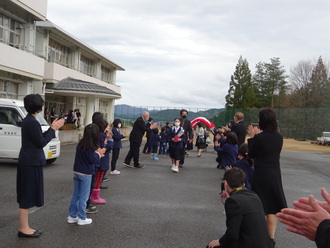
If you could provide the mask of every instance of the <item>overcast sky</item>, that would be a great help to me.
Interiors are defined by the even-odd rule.
[[[269,62],[271,57],[279,57],[287,72],[301,60],[316,60],[320,55],[327,61],[330,48],[330,0],[267,0],[141,0],[48,0],[48,19],[85,43],[93,47],[126,70],[117,72],[117,84],[122,88],[122,98],[115,103],[139,106],[153,106],[222,108],[225,104],[225,99],[229,86],[230,76],[234,73],[237,62],[241,55],[248,60],[252,74],[258,61]]]

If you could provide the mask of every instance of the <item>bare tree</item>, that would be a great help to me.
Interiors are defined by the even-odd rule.
[[[311,61],[309,60],[301,60],[303,61],[299,61],[297,65],[292,68],[291,68],[290,72],[289,81],[291,85],[293,90],[299,89],[301,88],[305,88],[311,81],[312,74],[314,67]]]
[[[291,67],[290,73],[289,80],[291,87],[292,100],[292,104],[296,107],[307,107],[308,105],[309,91],[309,85],[310,85],[314,67],[311,61],[309,60],[301,60],[303,61],[299,61],[297,65],[292,68]]]

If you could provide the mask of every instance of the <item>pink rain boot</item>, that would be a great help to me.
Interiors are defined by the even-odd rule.
[[[91,197],[91,203],[96,204],[105,204],[106,202],[106,200],[101,198],[100,197],[100,189],[93,189]]]

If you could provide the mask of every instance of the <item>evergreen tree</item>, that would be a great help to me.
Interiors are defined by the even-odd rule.
[[[318,61],[312,73],[310,85],[309,83],[308,88],[308,103],[307,107],[312,107],[317,108],[322,107],[326,107],[327,105],[329,90],[329,82],[327,70],[325,66],[321,57],[319,57]]]
[[[231,75],[231,79],[230,81],[228,93],[226,96],[226,108],[250,108],[255,107],[256,97],[254,91],[254,86],[253,88],[251,77],[252,79],[250,68],[249,70],[249,65],[246,59],[243,59],[241,55],[236,66],[236,71],[235,69],[234,75]]]
[[[256,66],[256,72],[253,77],[255,86],[258,88],[257,97],[259,102],[261,106],[259,107],[280,107],[280,96],[284,94],[286,90],[287,81],[286,80],[287,76],[285,74],[285,69],[281,64],[279,58],[271,58],[271,63],[259,62]]]

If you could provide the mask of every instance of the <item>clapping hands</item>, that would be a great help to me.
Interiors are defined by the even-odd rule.
[[[277,214],[277,216],[281,222],[287,225],[286,228],[288,231],[296,233],[304,236],[311,240],[315,241],[315,237],[316,231],[318,226],[323,220],[330,219],[330,196],[323,187],[321,193],[325,201],[317,201],[312,194],[307,198],[300,198],[293,203],[295,209],[286,208],[281,210],[281,212]]]
[[[261,132],[261,130],[256,126],[249,125],[247,131],[250,137],[253,138],[253,137]]]
[[[105,151],[106,153],[106,148],[99,148],[95,151],[101,156],[99,157],[104,157]]]

